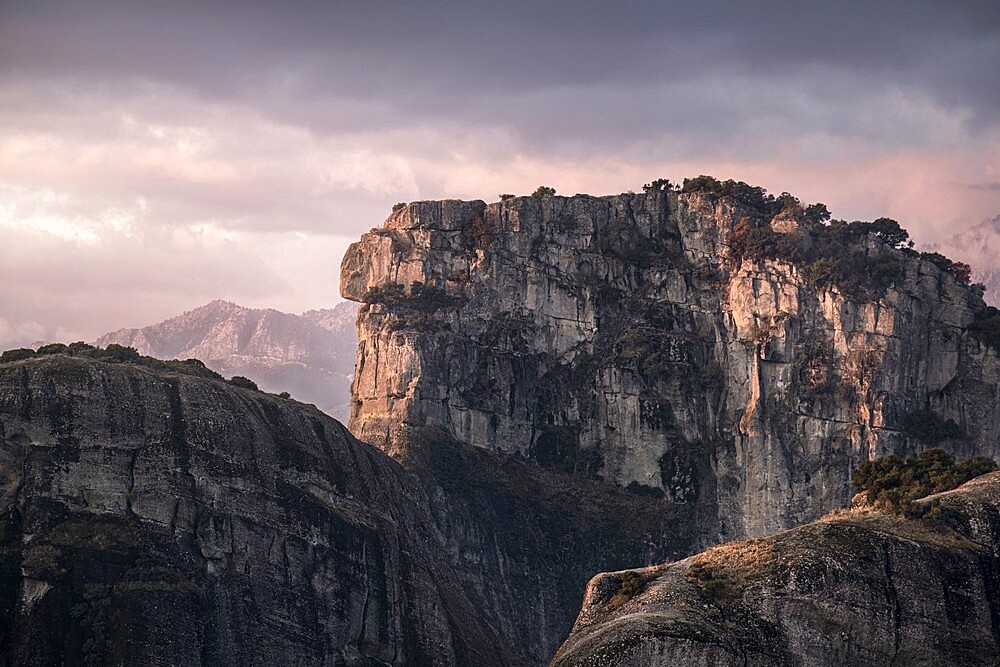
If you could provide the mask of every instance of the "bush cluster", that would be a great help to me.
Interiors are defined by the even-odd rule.
[[[228,381],[234,386],[255,391],[260,391],[255,382],[243,376],[234,376]]]
[[[694,561],[685,573],[685,578],[690,582],[696,585],[702,594],[709,600],[716,603],[726,603],[739,596],[739,584],[730,578],[725,570],[705,561]]]
[[[405,298],[405,289],[402,284],[391,283],[383,286],[379,285],[374,286],[368,289],[362,298],[363,302],[368,304],[377,303],[381,304],[386,303],[394,303]]]
[[[618,574],[618,588],[608,602],[609,609],[615,609],[622,606],[642,592],[645,586],[645,582],[644,578],[640,573],[633,571],[626,571]]]
[[[643,185],[643,189],[646,194],[652,194],[658,192],[663,192],[673,190],[677,187],[668,180],[670,179],[656,179],[648,183]]]
[[[887,248],[901,249],[909,243],[909,234],[895,221],[884,217],[873,222],[853,222],[835,221],[830,224],[809,224],[796,233],[778,233],[766,223],[758,224],[748,218],[743,218],[730,232],[727,239],[734,260],[751,259],[755,260],[774,259],[789,262],[802,268],[810,284],[818,288],[835,286],[844,292],[859,297],[877,297],[903,276],[901,258],[886,249],[872,250],[865,247],[862,242],[872,236]]]
[[[971,282],[971,277],[972,269],[968,264],[954,261],[939,253],[935,252],[921,252],[919,257],[934,264],[941,270],[950,274],[959,284],[968,286]]]
[[[799,206],[798,200],[787,192],[776,197],[767,193],[764,188],[757,186],[752,186],[744,182],[731,180],[721,181],[711,176],[702,175],[695,178],[684,179],[681,189],[681,193],[700,193],[723,197],[728,197],[745,206],[758,210],[769,219],[779,213],[787,207],[792,205]]]
[[[1000,310],[992,306],[988,306],[976,312],[970,330],[972,334],[991,347],[998,353],[1000,353]]]
[[[917,506],[914,501],[932,494],[951,490],[976,477],[997,470],[997,463],[988,457],[978,456],[956,463],[947,452],[939,448],[923,450],[915,457],[903,461],[895,455],[884,456],[865,462],[853,472],[853,483],[856,492],[866,492],[869,502],[898,514],[913,518],[921,517],[931,508]]]

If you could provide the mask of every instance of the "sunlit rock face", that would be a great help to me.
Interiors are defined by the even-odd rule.
[[[407,426],[438,426],[467,446],[506,451],[535,463],[685,503],[711,506],[719,524],[702,527],[703,534],[722,538],[764,534],[807,521],[850,500],[850,472],[860,460],[890,451],[906,455],[929,445],[904,428],[908,415],[919,413],[956,421],[962,436],[936,442],[958,456],[998,454],[1000,436],[998,355],[967,330],[983,303],[977,294],[931,263],[870,238],[861,242],[864,253],[886,253],[900,262],[901,277],[866,297],[812,283],[805,267],[771,259],[735,259],[727,246],[732,228],[744,218],[782,235],[802,234],[802,211],[789,210],[768,216],[729,197],[651,189],[645,194],[507,199],[491,205],[480,201],[415,202],[399,209],[349,249],[342,264],[342,296],[363,303],[358,322],[360,341],[350,426],[357,436],[403,458],[409,445],[398,434]]]

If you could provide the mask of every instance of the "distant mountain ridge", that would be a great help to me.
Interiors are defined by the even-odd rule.
[[[330,309],[311,310],[299,316],[272,309],[253,309],[223,300],[215,300],[205,305],[159,323],[145,327],[120,329],[101,336],[96,342],[103,346],[113,343],[134,347],[142,354],[162,358],[198,358],[211,368],[226,376],[243,375],[252,379],[264,390],[275,392],[287,391],[299,400],[313,404],[334,417],[346,421],[349,407],[351,377],[353,373],[357,343],[356,329],[357,303],[343,302]]]
[[[987,219],[939,243],[929,246],[933,250],[938,251],[948,256],[968,263],[973,269],[973,280],[986,286],[985,300],[992,305],[1000,307],[1000,214],[992,218]]]

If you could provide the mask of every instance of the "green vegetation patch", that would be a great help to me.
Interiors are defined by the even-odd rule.
[[[414,311],[431,312],[442,310],[455,309],[465,303],[465,299],[459,296],[449,295],[445,289],[431,285],[427,285],[419,281],[413,281],[408,290],[401,284],[391,283],[380,286],[374,286],[367,290],[362,299],[367,304],[375,303],[407,308]]]
[[[645,587],[646,581],[644,577],[640,573],[633,571],[618,572],[618,588],[608,602],[608,609],[615,609],[619,608],[640,594]]]
[[[909,234],[895,221],[884,217],[873,222],[854,222],[834,221],[829,224],[807,224],[794,233],[778,233],[766,223],[756,223],[749,218],[743,218],[729,233],[727,239],[732,257],[738,261],[745,259],[759,260],[770,259],[785,261],[802,268],[809,283],[818,289],[835,286],[845,293],[864,298],[879,297],[889,287],[902,278],[903,270],[901,257],[889,249],[904,249],[909,242]],[[874,237],[883,245],[883,249],[871,249],[862,244],[867,237]]]
[[[890,249],[931,262],[963,285],[970,285],[971,269],[967,264],[953,261],[938,253],[916,253],[907,231],[891,218],[880,218],[872,222],[832,220],[825,204],[818,203],[803,207],[797,198],[788,193],[773,196],[760,187],[733,180],[721,181],[710,176],[704,175],[684,181],[681,193],[698,193],[727,198],[749,209],[749,216],[742,219],[729,234],[727,240],[733,258],[739,261],[746,259],[760,260],[769,259],[785,261],[800,267],[811,285],[818,288],[835,286],[845,293],[861,298],[878,298],[903,276],[902,257]],[[794,212],[803,223],[796,232],[778,233],[768,223],[773,217],[787,211]],[[880,250],[868,247],[863,241],[873,237],[884,247]],[[995,326],[1000,333],[1000,321]]]
[[[970,326],[971,333],[983,342],[992,348],[995,352],[1000,353],[1000,310],[992,306],[988,306],[976,312],[973,323]]]
[[[688,194],[697,193],[730,198],[743,205],[757,210],[769,218],[779,213],[793,200],[797,203],[794,197],[787,193],[783,193],[778,197],[768,194],[764,188],[757,186],[752,186],[744,182],[731,180],[721,181],[711,176],[703,175],[694,178],[685,178],[680,192]]]
[[[876,506],[909,518],[922,518],[936,508],[932,505],[918,505],[914,501],[932,494],[951,490],[978,476],[997,470],[997,463],[988,457],[978,456],[956,463],[948,453],[938,447],[921,451],[917,456],[904,461],[894,455],[884,456],[865,462],[853,472],[853,483],[856,492],[865,492],[869,502]]]
[[[727,543],[714,547],[694,557],[684,574],[686,580],[696,586],[703,598],[717,605],[726,605],[740,599],[751,584],[772,570],[775,562],[774,543],[769,540],[754,539]]]

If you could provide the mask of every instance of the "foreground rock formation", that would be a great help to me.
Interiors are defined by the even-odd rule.
[[[912,424],[955,424],[929,438],[958,457],[1000,454],[1000,366],[996,352],[968,329],[985,307],[978,292],[912,251],[870,233],[843,247],[858,256],[861,293],[823,281],[830,259],[806,266],[768,257],[736,256],[728,241],[737,225],[808,252],[818,239],[798,202],[776,211],[772,201],[700,191],[682,192],[655,184],[644,193],[602,197],[517,197],[490,204],[479,201],[416,202],[400,208],[348,250],[342,265],[341,295],[363,303],[359,319],[360,346],[351,417],[352,432],[404,460],[411,455],[408,428],[437,427],[465,446],[512,453],[537,465],[686,504],[707,521],[697,529],[708,541],[765,534],[813,519],[850,500],[850,471],[861,461],[884,452],[908,455],[927,446],[928,437]],[[879,272],[887,266],[899,273],[890,280]]]
[[[381,452],[354,439],[343,426],[312,407],[217,380],[57,354],[0,365],[0,608],[0,664],[270,665],[275,664],[372,665],[540,665],[549,659],[569,631],[587,581],[596,572],[679,557],[702,545],[682,509],[662,499],[641,498],[590,480],[557,474],[505,457],[457,446],[439,433],[426,433],[425,463],[438,471],[430,498],[422,483]]]
[[[252,309],[221,300],[217,300],[178,316],[140,329],[122,329],[102,335],[96,343],[103,346],[113,343],[136,348],[141,354],[163,359],[197,358],[224,376],[242,375],[254,380],[263,390],[274,392],[287,391],[298,400],[315,405],[335,418],[346,421],[349,413],[351,377],[354,369],[357,341],[355,325],[357,306],[348,302],[338,304],[335,308],[308,311],[299,316],[270,309]]]
[[[313,408],[212,380],[151,372],[136,367],[57,356],[0,366],[0,470],[2,474],[2,550],[0,653],[6,665],[137,664],[149,665],[225,664],[506,664],[511,654],[488,628],[436,552],[431,521],[419,489],[397,464],[350,437],[342,426]]]
[[[764,539],[726,544],[685,560],[651,568],[602,574],[591,581],[574,630],[553,661],[553,667],[647,667],[683,665],[935,665],[997,665],[1000,658],[1000,473],[991,473],[952,491],[918,501],[939,506],[935,513],[947,521],[906,520],[870,509],[843,510],[816,522]]]

